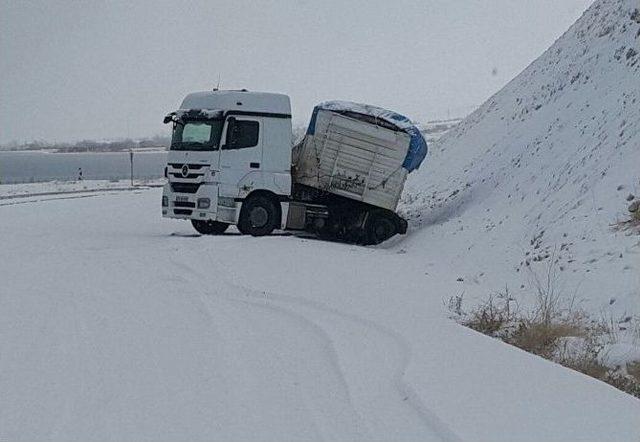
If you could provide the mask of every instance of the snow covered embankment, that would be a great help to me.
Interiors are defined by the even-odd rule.
[[[408,250],[435,249],[441,251],[443,265],[457,270],[456,278],[450,279],[450,295],[464,291],[467,298],[478,299],[507,285],[524,304],[529,301],[531,273],[544,273],[550,264],[558,268],[562,287],[568,296],[575,294],[583,307],[595,314],[605,313],[616,318],[640,313],[640,237],[624,231],[617,232],[610,227],[618,221],[628,218],[626,198],[631,194],[640,197],[640,55],[640,5],[635,0],[602,0],[596,2],[559,40],[521,74],[438,142],[420,171],[409,177],[403,207],[417,230],[406,244]]]
[[[468,307],[498,292],[513,297],[525,311],[531,311],[541,298],[540,289],[560,299],[556,310],[584,311],[609,331],[599,339],[603,347],[596,359],[614,369],[637,361],[640,332],[640,238],[636,229],[615,228],[619,222],[630,218],[626,206],[640,195],[640,4],[633,0],[599,0],[546,52],[504,88],[438,142],[422,169],[409,178],[403,206],[416,231],[405,247],[411,252],[432,249],[442,253],[432,273],[450,282],[443,297],[455,296]]]

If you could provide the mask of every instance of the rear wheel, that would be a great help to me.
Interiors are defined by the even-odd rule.
[[[216,221],[208,220],[191,220],[191,222],[196,231],[202,234],[207,235],[214,235],[221,234],[225,232],[229,225],[229,224]]]
[[[280,224],[280,210],[272,198],[260,195],[249,198],[243,203],[238,224],[238,228],[241,233],[256,236],[263,236],[271,234]]]
[[[391,215],[383,211],[373,211],[369,213],[365,226],[365,244],[373,245],[382,243],[393,236],[398,233],[398,227],[395,218]]]

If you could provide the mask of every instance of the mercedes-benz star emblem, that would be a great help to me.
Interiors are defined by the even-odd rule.
[[[189,173],[189,169],[187,164],[184,164],[181,169],[181,173],[183,178],[185,178],[187,177]]]

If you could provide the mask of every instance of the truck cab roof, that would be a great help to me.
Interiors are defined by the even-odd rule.
[[[280,116],[291,116],[291,106],[289,97],[287,95],[274,93],[227,90],[214,90],[212,91],[206,91],[190,93],[184,99],[180,107],[181,110],[192,109],[205,109],[212,110],[233,111],[261,114],[276,114]]]

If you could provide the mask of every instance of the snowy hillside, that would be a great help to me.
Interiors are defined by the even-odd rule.
[[[548,272],[550,265],[558,274],[557,283],[567,296],[575,295],[583,307],[595,314],[611,315],[617,319],[640,313],[640,237],[630,232],[615,232],[611,225],[627,217],[628,194],[640,197],[640,16],[638,0],[602,0],[597,2],[550,48],[515,79],[434,145],[424,166],[409,179],[403,207],[417,230],[404,246],[411,253],[438,252],[429,273],[449,281],[445,289],[450,294],[465,293],[465,297],[478,299],[507,286],[520,302],[530,301],[532,277]]]

